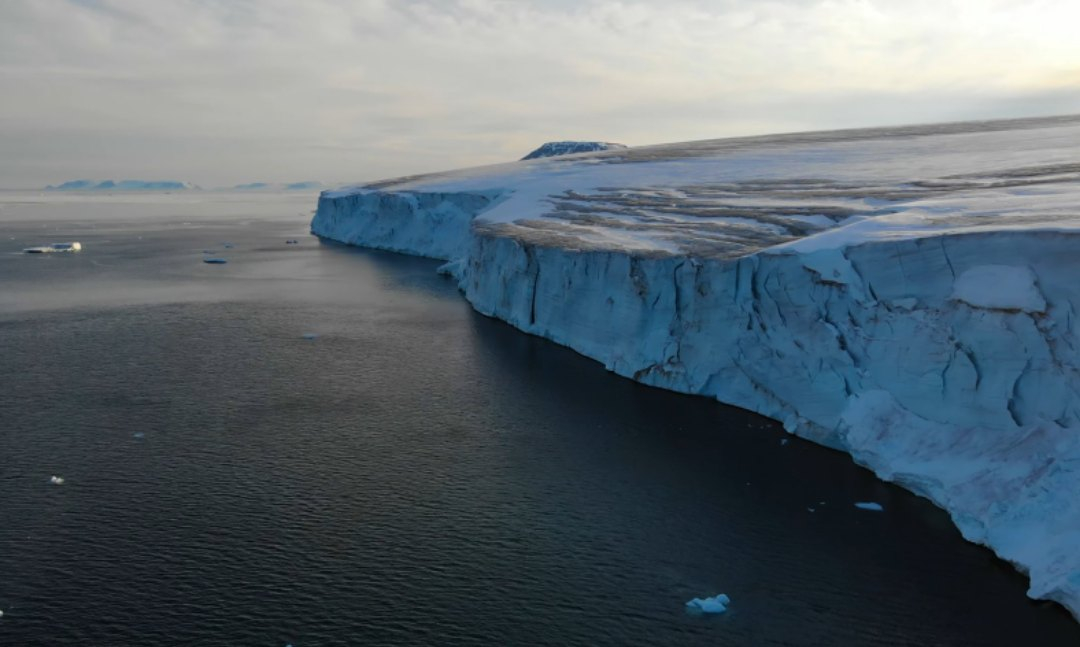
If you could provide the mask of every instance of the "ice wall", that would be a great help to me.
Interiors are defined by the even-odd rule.
[[[459,278],[462,290],[479,311],[574,348],[619,374],[660,387],[712,397],[783,421],[789,431],[851,453],[857,462],[946,508],[966,538],[987,545],[1031,575],[1031,596],[1056,600],[1080,612],[1080,467],[1078,351],[1072,304],[1080,297],[1080,261],[1075,234],[1031,233],[961,235],[870,244],[807,254],[764,253],[731,261],[701,261],[682,258],[637,258],[624,254],[531,247],[508,237],[478,235]],[[1016,276],[1009,293],[991,285],[995,303],[968,303],[970,276]]]
[[[328,191],[320,195],[316,215],[312,222],[311,232],[319,236],[349,244],[442,259],[459,255],[469,246],[471,220],[477,213],[492,206],[500,196],[500,191],[446,192],[384,192],[376,190],[362,190],[341,196]]]

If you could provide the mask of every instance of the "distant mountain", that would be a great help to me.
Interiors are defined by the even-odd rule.
[[[591,141],[559,141],[555,142],[547,142],[524,157],[522,161],[526,160],[570,154],[628,148],[624,145],[616,143]]]
[[[122,180],[118,181],[110,180],[99,181],[93,180],[72,180],[56,186],[52,185],[47,186],[44,190],[70,191],[168,191],[198,188],[187,182],[162,180],[158,181],[132,180]]]

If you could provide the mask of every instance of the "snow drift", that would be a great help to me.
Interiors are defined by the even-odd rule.
[[[988,546],[1031,576],[1030,596],[1059,601],[1080,618],[1080,343],[1075,322],[1080,285],[1080,117],[780,135],[623,149],[480,168],[323,192],[312,226],[312,233],[344,242],[439,258],[476,309],[601,361],[613,372],[659,387],[716,398],[778,419],[793,433],[849,452],[857,462],[946,508],[965,537]]]

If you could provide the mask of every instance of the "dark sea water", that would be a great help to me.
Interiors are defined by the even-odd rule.
[[[40,196],[0,194],[0,611],[0,645],[391,645],[1080,645],[1080,627],[1059,607],[1025,598],[1026,580],[983,548],[964,543],[944,512],[854,466],[847,456],[792,438],[760,417],[710,401],[654,390],[614,376],[574,353],[475,314],[431,261],[322,243],[306,234],[313,195]],[[687,599],[723,592],[734,600],[725,616],[691,616],[683,610]],[[33,256],[18,253],[26,245],[81,240],[83,253]],[[882,513],[855,510],[854,501],[880,501]],[[203,248],[228,259],[227,265],[203,264]]]

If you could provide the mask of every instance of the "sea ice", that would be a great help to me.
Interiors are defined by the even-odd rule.
[[[57,485],[64,485],[65,479],[58,476],[54,475],[50,479],[50,483]]]
[[[730,603],[730,598],[725,594],[720,594],[716,596],[704,598],[695,598],[687,602],[685,606],[689,612],[696,613],[715,614],[724,613]]]
[[[316,333],[304,333],[302,336],[303,339],[308,340],[313,340],[317,339],[319,335]]]
[[[883,511],[883,507],[881,504],[874,502],[857,502],[853,505],[859,509],[871,511]]]

